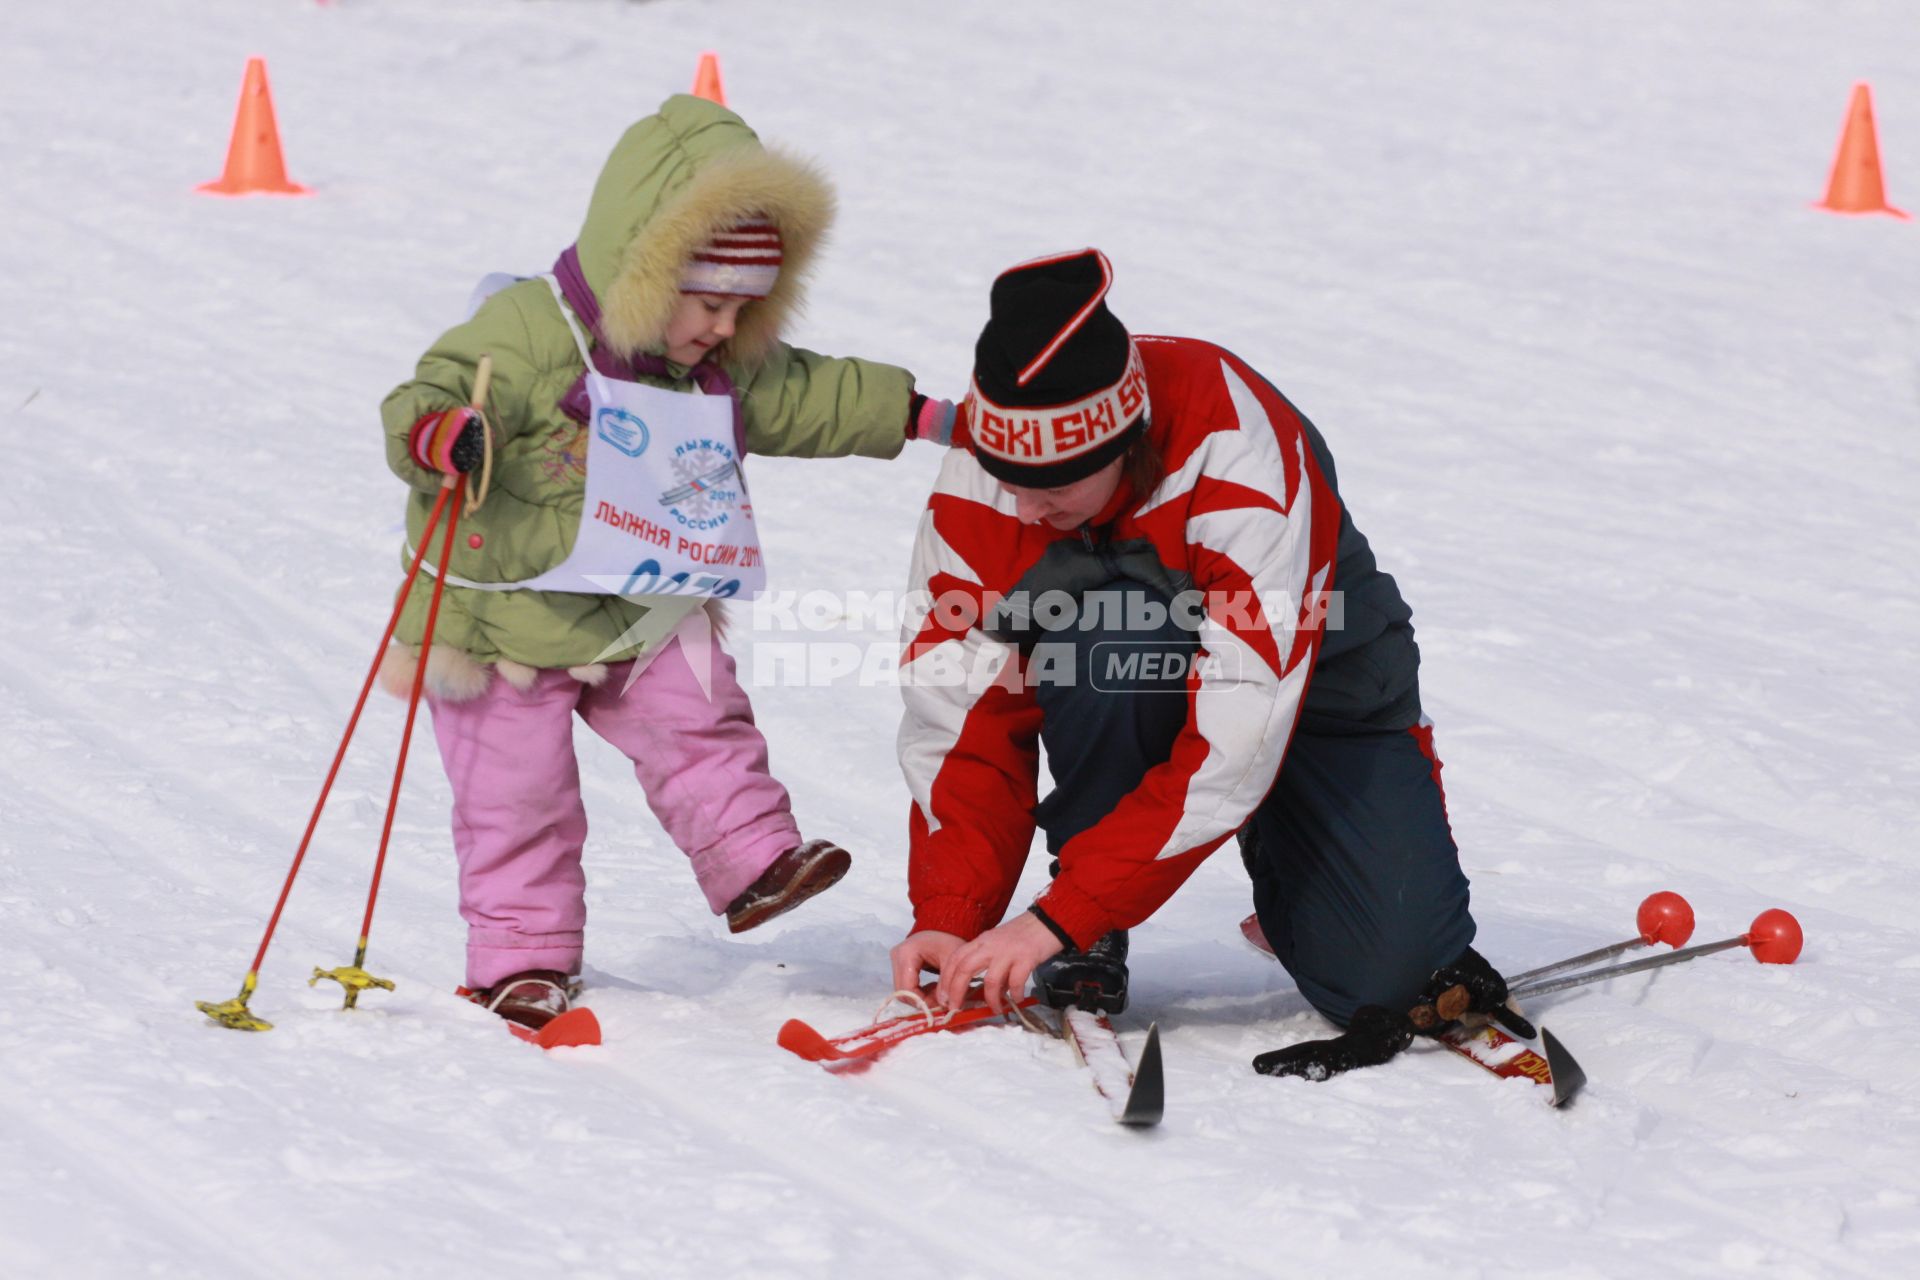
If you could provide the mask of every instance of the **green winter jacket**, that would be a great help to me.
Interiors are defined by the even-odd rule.
[[[706,100],[679,94],[623,134],[596,183],[576,245],[582,272],[602,306],[602,338],[620,355],[660,354],[683,263],[715,233],[757,213],[780,227],[785,261],[772,294],[743,308],[734,336],[711,354],[736,382],[749,452],[769,455],[893,457],[901,450],[914,381],[906,370],[859,360],[828,358],[781,342],[781,323],[796,311],[806,270],[833,215],[832,189],[814,167],[764,146],[739,116]],[[491,491],[480,511],[460,521],[449,577],[482,582],[524,581],[561,562],[570,551],[582,516],[587,430],[557,406],[583,370],[580,355],[547,283],[537,279],[517,283],[490,297],[470,319],[443,334],[419,362],[414,379],[396,388],[382,403],[389,466],[415,489],[408,506],[408,545],[416,547],[442,478],[415,463],[408,448],[411,427],[423,414],[467,404],[481,353],[493,356],[487,411],[496,447]],[[574,667],[632,657],[662,641],[700,601],[669,595],[631,598],[541,591],[483,591],[448,585],[437,620],[430,680],[445,662],[516,663],[535,668]],[[396,638],[418,650],[433,581],[424,571],[401,617]],[[679,376],[649,380],[685,392],[693,382]],[[436,564],[442,535],[436,529],[428,565]]]

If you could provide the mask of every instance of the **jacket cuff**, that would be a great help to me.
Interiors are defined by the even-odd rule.
[[[1118,926],[1109,913],[1090,897],[1073,886],[1057,880],[1035,901],[1048,916],[1072,937],[1076,946],[1084,951],[1106,933]]]
[[[950,933],[970,941],[990,926],[985,908],[977,902],[959,896],[942,896],[915,903],[914,932],[930,930]]]

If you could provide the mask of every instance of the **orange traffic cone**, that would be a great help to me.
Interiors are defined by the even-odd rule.
[[[691,94],[725,106],[726,104],[717,55],[710,51],[702,53],[698,66]]]
[[[1885,213],[1908,220],[1907,213],[1886,203],[1869,85],[1861,81],[1854,86],[1848,116],[1835,158],[1825,199],[1816,207],[1843,213]]]
[[[309,189],[287,178],[263,58],[249,58],[223,175],[218,181],[199,184],[197,191],[229,195],[260,193],[296,195],[309,193]]]

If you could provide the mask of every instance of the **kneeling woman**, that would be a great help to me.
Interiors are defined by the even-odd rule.
[[[1259,1070],[1318,1077],[1398,1053],[1441,990],[1465,985],[1478,1012],[1503,1003],[1506,984],[1474,950],[1468,887],[1449,828],[1429,726],[1421,714],[1411,613],[1342,504],[1326,442],[1280,393],[1236,355],[1202,340],[1131,336],[1105,304],[1112,271],[1104,255],[1090,249],[1021,265],[995,281],[967,407],[968,447],[949,452],[920,528],[912,577],[935,604],[906,640],[901,761],[912,795],[910,883],[914,929],[891,953],[897,987],[937,970],[940,997],[952,1006],[979,974],[996,1009],[1032,980],[1047,1003],[1116,1010],[1126,1002],[1126,929],[1148,918],[1216,847],[1238,834],[1262,930],[1305,996],[1347,1034],[1260,1056]],[[1036,827],[1044,832],[1055,875],[1034,903],[1003,924]],[[1041,800],[1036,779],[1043,746],[1055,787]]]

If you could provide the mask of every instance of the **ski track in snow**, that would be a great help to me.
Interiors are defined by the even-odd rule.
[[[1891,199],[1920,206],[1920,83],[1905,6],[1850,0],[1551,8],[1232,1],[1191,11],[1080,0],[1010,12],[847,0],[799,19],[776,1],[511,0],[79,0],[12,13],[0,61],[10,322],[0,328],[0,412],[14,462],[0,491],[0,981],[0,1273],[84,1277],[599,1276],[1487,1275],[1897,1275],[1920,1242],[1920,1032],[1915,1032],[1920,614],[1920,229],[1814,213],[1851,82],[1872,80]],[[1414,606],[1449,799],[1487,955],[1512,971],[1624,938],[1647,892],[1685,892],[1708,942],[1781,905],[1806,926],[1806,955],[1782,970],[1730,953],[1537,1001],[1592,1081],[1565,1114],[1430,1047],[1321,1086],[1254,1076],[1251,1055],[1327,1031],[1278,967],[1237,940],[1248,892],[1233,857],[1214,858],[1136,939],[1129,1051],[1157,1019],[1166,1056],[1168,1119],[1148,1133],[1121,1130],[1063,1045],[1002,1026],[908,1042],[865,1071],[836,1077],[774,1046],[789,1015],[833,1033],[868,1021],[907,918],[895,691],[858,682],[756,687],[755,706],[804,827],[855,850],[855,871],[818,904],[742,939],[724,934],[615,753],[581,730],[591,914],[587,977],[606,1045],[541,1056],[454,997],[463,952],[437,752],[417,731],[367,964],[400,984],[349,1015],[305,974],[352,958],[404,710],[375,694],[261,975],[261,1037],[209,1027],[191,1001],[232,995],[252,955],[399,582],[401,486],[386,472],[375,407],[489,270],[538,270],[563,246],[613,139],[689,79],[701,50],[718,49],[732,102],[766,136],[822,161],[842,206],[795,341],[908,365],[934,395],[961,391],[993,274],[1035,254],[1095,243],[1116,261],[1115,310],[1137,331],[1203,335],[1246,356],[1327,433],[1348,505]],[[757,460],[753,484],[778,589],[897,593],[936,456],[917,448],[895,463]],[[210,200],[190,188],[218,174],[245,57],[266,55],[292,176],[317,188],[307,200]],[[730,641],[749,679],[774,642],[894,643],[888,632],[758,633],[744,611]]]

